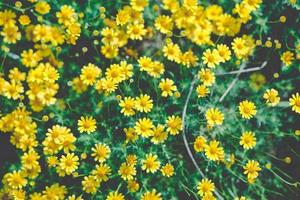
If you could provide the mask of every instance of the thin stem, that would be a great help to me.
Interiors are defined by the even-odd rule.
[[[196,75],[195,75],[191,84],[189,90],[184,106],[182,114],[182,118],[183,136],[184,143],[187,151],[194,165],[202,177],[205,177],[204,173],[202,171],[198,165],[192,153],[187,140],[186,135],[186,127],[185,122],[187,107],[189,103],[189,101],[191,97],[192,92],[194,88],[194,86],[197,80],[198,80],[198,76]],[[224,200],[222,196],[221,196],[217,190],[213,191],[219,200]]]
[[[238,80],[240,75],[246,66],[246,63],[245,62],[241,64],[240,69],[239,69],[235,79],[233,80],[227,89],[223,94],[219,100],[219,102],[222,102],[227,95],[236,83]]]
[[[242,69],[233,71],[227,72],[217,73],[214,75],[219,76],[228,75],[237,74],[246,73],[256,71],[258,71],[262,69],[266,66],[267,62],[265,60],[265,63],[264,61],[260,67],[255,67],[242,70],[240,70]]]

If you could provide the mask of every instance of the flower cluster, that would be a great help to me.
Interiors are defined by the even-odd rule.
[[[0,1],[0,141],[5,150],[0,156],[0,176],[1,180],[0,199],[31,200],[51,199],[60,200],[104,199],[109,200],[139,199],[144,200],[181,199],[200,198],[204,200],[229,199],[239,200],[256,199],[277,199],[285,195],[290,199],[296,199],[298,179],[289,170],[297,169],[294,160],[299,158],[295,143],[288,144],[289,149],[281,147],[292,141],[298,144],[300,132],[294,125],[299,121],[300,107],[299,81],[300,39],[295,22],[299,22],[300,4],[293,0],[271,2],[259,0],[224,1],[170,0],[88,1],[17,0],[19,1]],[[295,13],[295,17],[277,15],[282,13]]]

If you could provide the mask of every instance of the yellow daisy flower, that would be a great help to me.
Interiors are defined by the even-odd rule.
[[[135,104],[135,109],[139,111],[139,112],[143,112],[147,113],[151,111],[153,107],[153,101],[149,95],[145,94],[142,94],[138,97],[136,97]]]
[[[99,143],[95,145],[96,146],[92,148],[92,152],[91,156],[94,157],[94,160],[99,162],[101,163],[107,160],[107,159],[110,155],[111,151],[109,147],[105,144],[101,143]]]
[[[289,104],[292,108],[292,110],[299,114],[300,114],[300,96],[298,92],[294,94],[293,94],[291,98],[289,100]]]
[[[217,108],[211,108],[206,111],[206,116],[205,114],[207,122],[207,123],[212,126],[217,125],[221,125],[223,123],[224,117],[223,113]]]
[[[255,104],[253,102],[246,100],[241,102],[240,101],[239,107],[239,111],[242,116],[242,118],[249,119],[253,117],[257,112]]]
[[[254,148],[254,147],[256,144],[256,139],[254,133],[250,131],[246,131],[248,132],[243,132],[243,133],[240,139],[240,145],[242,145],[244,149],[250,149]]]
[[[89,134],[93,132],[95,132],[96,128],[97,128],[96,124],[96,120],[92,117],[84,117],[82,116],[78,121],[77,126],[78,124],[78,129],[80,133],[87,132]]]
[[[269,89],[264,93],[263,97],[266,101],[267,105],[274,106],[276,106],[280,101],[280,97],[278,95],[278,91],[274,89]]]
[[[173,96],[174,92],[178,91],[177,90],[177,88],[174,84],[174,81],[170,79],[166,78],[167,79],[162,79],[159,84],[159,87],[162,91],[162,96],[165,97],[169,96]]]
[[[215,140],[211,141],[205,146],[205,154],[207,158],[213,161],[217,161],[225,159],[224,158],[224,152],[223,148],[219,146],[219,142]]]
[[[179,134],[179,133],[183,128],[182,124],[182,120],[181,117],[176,116],[172,115],[173,116],[169,116],[166,121],[167,129],[167,130],[171,135],[175,135]]]
[[[210,180],[206,178],[203,179],[199,182],[197,186],[198,192],[199,195],[202,196],[207,195],[205,194],[210,194],[214,191],[215,187],[214,183]]]
[[[159,169],[160,165],[160,163],[157,158],[158,158],[157,155],[154,155],[150,153],[151,154],[147,154],[145,159],[142,160],[142,170],[146,171],[148,173],[154,173]]]

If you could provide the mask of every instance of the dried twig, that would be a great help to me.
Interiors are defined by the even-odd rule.
[[[246,66],[246,65],[245,61],[244,63],[242,63],[238,72],[235,78],[231,83],[227,89],[223,94],[219,100],[219,102],[222,102],[229,92],[233,87],[238,80],[239,77],[241,73]]]
[[[262,69],[266,66],[267,62],[266,60],[265,63],[264,61],[260,67],[255,67],[242,70],[238,70],[227,72],[216,73],[215,75],[218,76],[228,75],[237,74],[246,73],[256,71],[258,71]]]
[[[10,52],[9,53],[8,51],[7,56],[15,60],[19,60],[20,58],[20,56],[14,53]]]
[[[183,108],[182,117],[182,121],[183,131],[182,135],[183,135],[184,144],[189,155],[194,165],[202,177],[205,178],[205,176],[204,174],[198,165],[192,153],[190,148],[186,137],[186,133],[185,131],[186,127],[185,123],[187,107],[189,103],[190,98],[195,84],[198,79],[198,77],[199,76],[195,75],[193,80],[190,86],[188,94]],[[220,200],[224,200],[222,196],[219,194],[217,190],[215,190],[214,193],[217,197]]]
[[[186,113],[188,104],[193,90],[195,84],[197,80],[197,75],[196,75],[193,80],[189,89],[189,91],[183,108],[182,117],[183,136],[184,143],[186,147],[188,153],[190,157],[193,162],[193,163],[197,169],[199,171],[200,175],[204,177],[204,174],[199,167],[196,162],[189,147],[186,136],[185,131],[186,126],[185,123]]]
[[[219,100],[219,102],[222,102],[227,95],[236,83],[238,80],[240,75],[243,73],[251,72],[260,70],[264,68],[267,64],[267,61],[265,61],[265,63],[264,61],[260,67],[257,67],[245,69],[246,65],[246,62],[243,62],[241,65],[239,70],[235,71],[233,71],[225,73],[219,74],[220,75],[233,74],[237,74],[236,77],[231,83],[227,89],[223,94]]]

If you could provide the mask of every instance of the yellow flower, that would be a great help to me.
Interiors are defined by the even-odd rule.
[[[38,200],[42,199],[42,194],[40,193],[35,192],[31,194],[30,195],[30,200]]]
[[[242,118],[249,119],[253,117],[257,112],[255,104],[253,102],[246,100],[241,102],[240,101],[239,107],[239,111],[242,116]]]
[[[142,170],[146,171],[147,173],[151,172],[152,173],[156,172],[159,168],[160,166],[160,162],[156,159],[158,158],[157,155],[154,155],[150,153],[151,154],[147,154],[145,159],[142,160]]]
[[[159,87],[162,91],[162,96],[165,97],[169,96],[173,96],[174,92],[178,91],[177,90],[177,88],[174,84],[174,81],[170,79],[166,78],[167,79],[162,79],[159,84]]]
[[[205,194],[210,194],[214,191],[215,187],[214,183],[210,180],[206,178],[203,179],[199,182],[197,186],[198,192],[199,195],[202,196],[207,195]]]
[[[215,81],[215,77],[213,72],[209,69],[201,69],[198,73],[199,78],[201,82],[202,82],[204,86],[211,86],[213,85]]]
[[[11,23],[9,24],[4,25],[4,27],[1,33],[1,34],[4,38],[3,37],[3,41],[9,44],[13,43],[14,44],[19,40],[21,39],[21,34],[22,33],[18,32],[18,26],[14,25],[16,24]]]
[[[100,165],[96,165],[95,169],[90,173],[96,177],[96,178],[102,182],[103,180],[103,182],[108,181],[108,177],[111,173],[111,169],[107,164],[101,163]]]
[[[96,80],[100,75],[101,77],[101,69],[94,65],[95,64],[90,63],[86,66],[83,66],[82,70],[81,68],[81,73],[80,78],[83,82],[84,84],[89,85],[93,85],[96,81]]]
[[[200,46],[201,45],[210,44],[213,42],[210,40],[210,36],[211,32],[210,27],[209,30],[204,30],[203,32],[203,29],[199,27],[198,30],[194,31],[190,33],[192,35],[189,37],[192,37],[192,41],[198,45]]]
[[[60,160],[59,168],[64,171],[67,175],[69,175],[75,171],[78,167],[79,163],[78,160],[79,160],[78,156],[77,156],[73,153],[69,153],[65,156],[63,155]]]
[[[291,65],[293,60],[294,60],[294,53],[289,51],[287,51],[283,53],[280,58],[283,63],[287,66]]]
[[[24,50],[21,54],[21,61],[24,66],[29,67],[34,67],[38,65],[38,63],[41,59],[37,52],[35,52],[31,49],[27,50]]]
[[[149,3],[148,4],[148,0],[131,0],[130,3],[130,4],[134,10],[139,11],[143,11],[145,7],[147,7]]]
[[[85,84],[83,82],[79,77],[77,77],[73,79],[72,82],[72,87],[76,92],[80,94],[81,93],[87,90],[88,86]]]
[[[134,142],[138,139],[138,137],[137,133],[136,133],[134,128],[125,128],[123,129],[126,135],[126,143],[131,142],[129,141]]]
[[[41,25],[39,24],[34,26],[33,34],[33,38],[34,42],[36,42],[40,41],[44,43],[50,41],[51,39],[51,27],[47,25]]]
[[[206,139],[202,136],[197,136],[197,137],[194,142],[194,145],[193,145],[196,152],[199,152],[204,151],[204,150],[206,146]]]
[[[153,135],[151,139],[151,142],[155,144],[163,143],[167,138],[168,136],[167,132],[164,131],[164,126],[160,124],[158,124],[153,130]]]
[[[152,70],[153,66],[153,62],[151,58],[144,56],[142,58],[141,56],[138,60],[139,66],[140,71],[144,71],[149,72]]]
[[[124,80],[125,80],[125,75],[123,74],[122,73],[120,65],[116,64],[112,64],[108,69],[107,67],[105,74],[107,76],[105,77],[109,79],[113,79],[114,82],[119,83]]]
[[[47,162],[50,167],[55,167],[58,163],[58,158],[55,156],[51,156],[47,158]]]
[[[219,142],[215,140],[211,141],[205,146],[205,154],[207,158],[213,161],[217,161],[225,159],[224,158],[224,152],[223,148],[219,146]]]
[[[0,26],[2,26],[6,24],[15,24],[15,20],[16,14],[10,10],[3,10],[5,11],[1,11],[0,14]]]
[[[5,89],[4,87],[4,95],[9,99],[11,99],[16,100],[20,98],[22,93],[24,92],[24,89],[21,83],[20,82],[12,81],[12,82],[7,84],[6,87]]]
[[[251,18],[251,11],[248,6],[244,3],[243,2],[239,4],[236,4],[234,10],[233,8],[233,13],[238,14],[241,19],[242,22],[244,23],[248,22]]]
[[[82,182],[83,191],[85,191],[87,193],[95,194],[97,191],[97,189],[100,185],[100,180],[98,179],[94,176],[85,176],[83,181]]]
[[[155,189],[151,190],[153,191],[148,191],[142,194],[141,200],[162,200],[161,195],[161,193],[157,193]]]
[[[122,113],[126,116],[131,116],[135,114],[134,107],[135,109],[135,99],[131,97],[125,97],[124,99],[119,102],[119,106],[123,109],[121,109],[121,113]]]
[[[224,117],[223,113],[217,108],[211,108],[206,111],[206,116],[205,114],[207,122],[207,123],[212,126],[217,125],[221,125],[223,123]]]
[[[133,65],[131,64],[129,64],[125,61],[121,61],[120,64],[120,70],[122,74],[123,77],[124,75],[125,79],[126,80],[130,79],[134,74],[133,71]]]
[[[17,67],[12,68],[14,69],[9,70],[9,77],[8,75],[9,79],[10,79],[17,82],[24,81],[26,78],[26,74],[21,72]]]
[[[153,131],[152,129],[154,126],[152,122],[149,118],[143,118],[139,119],[135,124],[135,127],[134,128],[136,133],[142,136],[142,137],[146,137],[146,138],[151,136],[153,135]]]
[[[46,188],[43,192],[43,199],[49,199],[53,198],[58,199],[65,199],[65,194],[67,193],[66,188],[65,186],[61,185],[61,186],[57,183],[54,184],[49,187],[50,186],[46,186]]]
[[[161,171],[163,175],[164,176],[169,177],[173,176],[174,172],[174,168],[172,164],[168,163],[166,165],[162,166]]]
[[[82,200],[84,199],[80,196],[76,197],[75,195],[70,195],[72,196],[69,196],[67,200]],[[32,199],[31,198],[31,200],[32,200]]]
[[[119,52],[119,50],[117,46],[113,45],[105,45],[101,46],[101,52],[106,58],[111,59],[117,56]]]
[[[66,5],[63,5],[60,10],[61,11],[56,13],[56,17],[58,18],[58,23],[67,26],[70,24],[72,24],[75,20],[75,15],[76,17],[74,9],[70,6]]]
[[[9,84],[6,80],[1,77],[0,78],[0,95],[3,95],[6,89]]]
[[[297,93],[292,95],[292,96],[289,100],[289,105],[292,106],[292,110],[299,114],[300,114],[300,96],[298,92]]]
[[[130,154],[126,156],[126,162],[131,165],[134,165],[134,167],[137,163],[137,156],[133,154]]]
[[[107,160],[107,159],[110,155],[111,151],[109,147],[105,144],[99,143],[95,145],[96,146],[92,148],[92,152],[94,153],[90,154],[93,156],[95,161],[99,161],[101,163]]]
[[[172,115],[173,116],[169,116],[166,121],[167,129],[167,130],[171,135],[175,135],[179,134],[179,133],[183,128],[182,124],[182,120],[181,117],[176,116]]]
[[[249,180],[253,180],[257,178],[259,174],[257,173],[262,170],[261,169],[259,166],[259,163],[257,161],[253,160],[249,160],[245,166],[243,166],[245,176],[246,174],[248,179]]]
[[[18,189],[20,190],[13,190],[9,193],[11,193],[11,198],[12,196],[14,200],[25,200],[26,198],[26,194],[24,190]]]
[[[124,195],[123,194],[118,192],[119,191],[113,191],[115,192],[110,192],[106,198],[106,200],[125,200]]]
[[[149,71],[147,71],[149,75],[153,77],[158,78],[164,73],[165,69],[164,65],[163,64],[163,63],[156,61],[152,62],[152,63],[151,67]]]
[[[278,95],[278,91],[274,89],[266,89],[268,90],[264,93],[263,97],[266,101],[267,104],[271,106],[276,106],[280,101],[280,97]]]
[[[177,62],[178,63],[180,62],[180,58],[182,53],[178,45],[176,44],[172,44],[174,43],[170,42],[165,45],[164,44],[163,51],[164,55],[168,60]]]
[[[235,200],[247,200],[247,198],[243,196],[239,197],[241,198],[237,197],[233,199]]]
[[[135,40],[141,40],[144,38],[142,38],[146,33],[146,31],[144,27],[144,24],[131,24],[127,26],[127,34],[128,34],[130,39]]]
[[[119,169],[118,173],[121,177],[122,179],[126,181],[127,180],[132,180],[136,174],[136,170],[134,166],[135,165],[133,165],[126,163],[122,163]]]
[[[173,13],[179,9],[179,3],[178,1],[168,0],[163,0],[163,8],[167,10],[169,10]]]
[[[96,128],[97,128],[96,124],[96,120],[92,117],[84,117],[82,116],[78,121],[77,126],[78,124],[78,129],[80,133],[87,132],[89,134],[93,132],[95,132]]]
[[[139,188],[139,184],[134,180],[129,180],[127,183],[129,184],[127,186],[129,191],[132,192],[136,192]]]
[[[250,131],[246,132],[243,132],[243,133],[240,139],[240,145],[242,145],[244,149],[252,149],[256,144],[256,139],[254,133]]]
[[[128,23],[130,19],[130,12],[129,14],[128,10],[124,9],[120,10],[119,10],[116,16],[116,21],[117,25],[121,25],[122,26]]]
[[[6,174],[6,176],[5,176],[9,187],[13,188],[14,189],[20,189],[27,185],[27,181],[24,177],[23,174],[19,171],[14,171],[11,173]]]
[[[202,198],[202,200],[217,200],[216,197],[214,197],[212,193],[209,193],[205,194]]]
[[[51,8],[50,6],[47,2],[41,1],[36,4],[35,5],[35,11],[38,12],[38,13],[43,15],[49,13],[49,12]]]
[[[39,165],[38,160],[41,157],[33,150],[28,151],[30,152],[24,153],[24,154],[21,158],[22,167],[29,169],[33,169],[35,166]]]
[[[221,59],[221,62],[224,62],[230,60],[231,56],[231,52],[228,46],[227,46],[223,44],[218,44],[217,46],[217,50],[219,55]]]
[[[255,90],[256,91],[257,91],[266,83],[266,79],[264,75],[260,73],[253,73],[250,77],[251,82],[250,83],[251,88]]]
[[[198,60],[198,58],[190,48],[189,50],[183,53],[180,57],[180,62],[188,68],[192,66],[192,67],[196,67],[195,66]]]
[[[146,94],[142,94],[138,97],[136,97],[135,104],[135,109],[139,111],[139,112],[143,112],[147,113],[151,111],[153,107],[153,101],[150,97],[150,96]]]
[[[208,64],[206,65],[210,68],[215,68],[217,64],[218,65],[222,60],[222,59],[219,54],[217,50],[216,49],[212,50],[211,49],[207,49],[203,54],[202,59],[204,64]]]
[[[232,48],[237,57],[240,58],[244,57],[249,51],[249,47],[247,45],[247,41],[245,39],[238,37],[236,38],[235,38],[231,44],[232,46]]]
[[[32,22],[31,21],[28,15],[21,15],[18,20],[19,20],[20,24],[24,26],[28,25]]]
[[[262,0],[243,0],[243,4],[244,2],[251,11],[255,10],[259,7],[262,2]]]
[[[98,91],[101,92],[102,90],[108,93],[110,93],[114,92],[117,88],[117,82],[110,78],[103,78],[95,84],[97,85],[95,86]]]
[[[164,15],[161,15],[157,17],[155,21],[155,27],[162,33],[167,34],[172,32],[173,26],[172,18],[168,16]]]
[[[209,94],[210,91],[209,90],[205,85],[200,85],[196,88],[197,96],[200,98],[208,96],[206,95]]]

